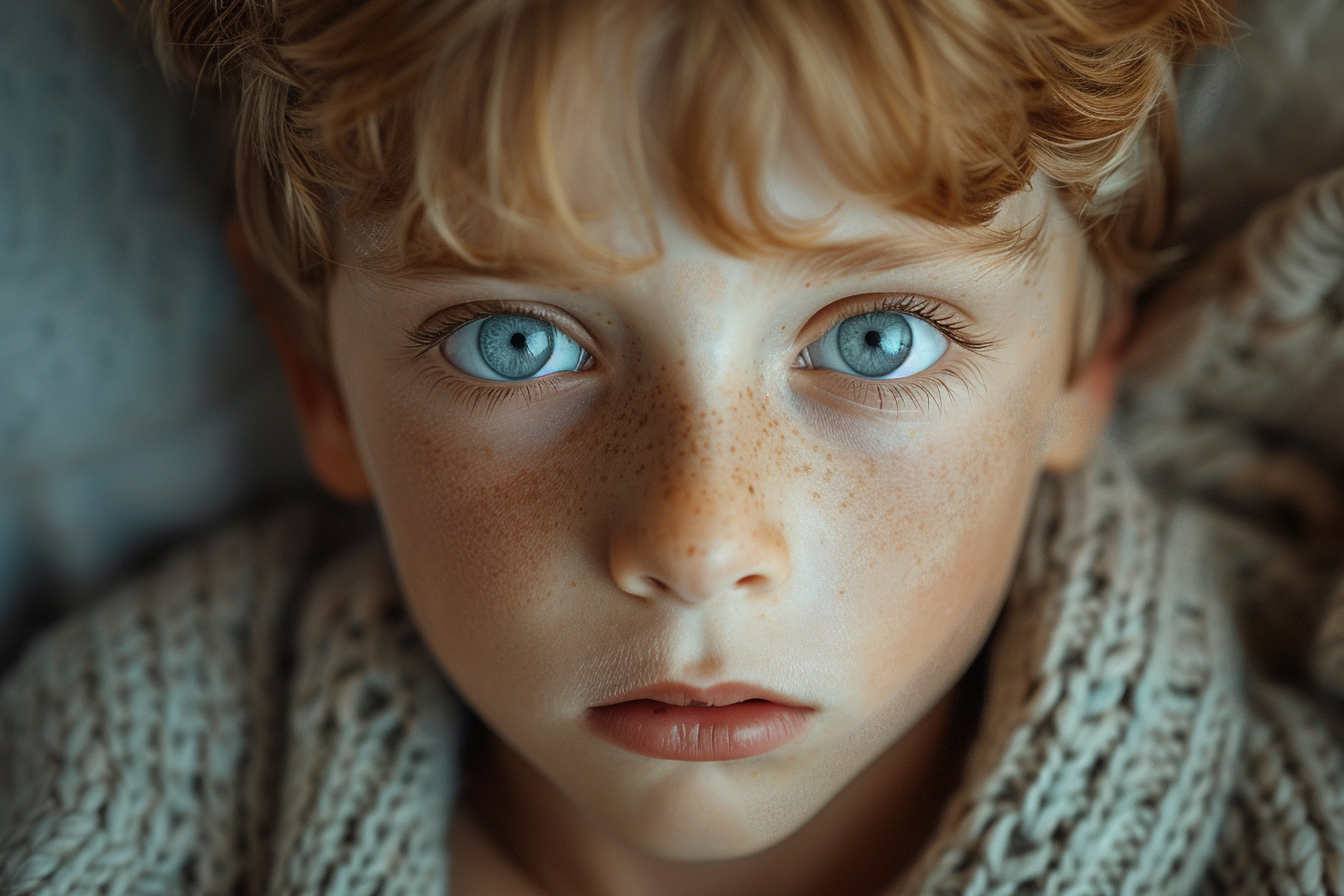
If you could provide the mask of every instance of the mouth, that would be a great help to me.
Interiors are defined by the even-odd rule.
[[[816,709],[770,690],[737,681],[702,689],[679,683],[662,683],[629,692],[608,703],[588,708],[584,719],[591,731],[611,743],[637,755],[681,761],[724,761],[749,758],[770,752],[802,734]]]
[[[696,687],[678,682],[662,682],[626,692],[602,705],[607,706],[630,701],[651,700],[674,706],[700,706],[721,707],[753,700],[767,701],[778,705],[811,709],[808,705],[770,689],[743,682],[727,682],[705,688]]]

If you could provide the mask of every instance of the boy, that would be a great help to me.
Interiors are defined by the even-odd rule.
[[[191,81],[217,82],[237,104],[238,253],[286,366],[315,472],[336,496],[376,506],[386,544],[327,531],[320,511],[294,511],[218,538],[35,649],[4,691],[9,816],[0,879],[13,893],[108,891],[652,894],[1262,890],[1266,886],[1337,891],[1344,816],[1328,785],[1342,759],[1315,710],[1286,697],[1266,714],[1242,689],[1233,623],[1200,566],[1211,542],[1203,518],[1156,502],[1099,435],[1109,417],[1133,292],[1167,221],[1172,159],[1171,61],[1222,32],[1223,12],[1208,0],[757,3],[148,0],[160,56]],[[1286,806],[1241,785],[1273,760],[1296,789]],[[1279,746],[1312,737],[1316,767]],[[79,714],[57,696],[79,687]]]

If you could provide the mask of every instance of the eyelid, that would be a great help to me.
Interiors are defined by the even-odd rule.
[[[936,406],[941,413],[960,396],[956,385],[966,390],[983,389],[983,377],[977,358],[965,355],[950,361],[941,369],[894,380],[867,379],[827,369],[812,371],[831,385],[823,390],[831,393],[843,401],[881,412],[888,411],[888,403],[892,412],[913,410],[926,415]]]
[[[474,321],[485,317],[510,314],[537,318],[551,324],[577,343],[591,358],[593,350],[588,334],[573,318],[550,306],[524,301],[488,299],[463,302],[441,309],[419,324],[406,330],[407,345],[418,357],[436,347],[458,330]]]
[[[821,388],[846,402],[881,412],[908,410],[927,415],[935,406],[941,411],[959,395],[954,383],[970,388],[983,384],[977,356],[988,356],[1002,342],[986,333],[974,330],[962,312],[949,304],[929,297],[902,293],[882,293],[850,298],[829,306],[818,319],[818,325],[804,328],[807,340],[797,357],[846,319],[875,311],[892,311],[920,318],[943,334],[949,341],[965,348],[970,354],[947,353],[926,371],[895,379],[869,379],[825,368],[806,367],[809,378],[816,377],[816,382],[830,384]]]
[[[810,346],[844,320],[858,315],[879,311],[887,311],[906,314],[923,319],[943,333],[949,340],[973,352],[985,354],[1000,344],[988,334],[975,331],[962,312],[945,302],[929,297],[905,293],[878,293],[865,296],[850,297],[824,309],[819,324],[804,328],[805,336],[800,340],[802,347]]]

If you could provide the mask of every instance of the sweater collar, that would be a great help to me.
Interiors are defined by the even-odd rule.
[[[1164,506],[1143,488],[1115,450],[1104,444],[1088,466],[1068,478],[1043,478],[989,660],[988,684],[980,726],[962,781],[921,859],[892,890],[892,894],[1027,892],[1192,892],[1212,858],[1231,796],[1246,722],[1239,643],[1208,548],[1208,519],[1188,506]]]

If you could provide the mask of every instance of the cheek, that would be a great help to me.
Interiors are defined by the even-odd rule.
[[[480,707],[505,701],[521,715],[545,713],[536,683],[570,676],[574,657],[584,654],[601,625],[601,612],[613,599],[603,537],[620,488],[613,488],[615,471],[630,462],[628,414],[596,424],[579,397],[529,406],[521,401],[487,415],[472,415],[458,403],[422,392],[419,400],[384,394],[352,401],[363,452],[392,554],[411,612],[424,639],[461,692]]]
[[[850,666],[845,677],[855,685],[856,712],[901,714],[944,693],[972,660],[999,611],[1013,565],[1038,474],[1037,442],[1028,414],[995,423],[976,418],[920,431],[901,450],[850,470],[830,506],[820,509],[808,541],[818,548],[812,563],[818,574],[815,585],[827,594],[837,660]],[[910,720],[892,717],[886,721],[897,726]]]
[[[460,411],[447,413],[441,408],[400,407],[387,398],[361,428],[370,434],[363,445],[384,527],[410,608],[428,644],[452,677],[471,677],[470,670],[490,667],[497,645],[520,639],[528,623],[554,618],[555,597],[579,577],[573,547],[564,543],[581,536],[589,509],[585,490],[579,487],[585,476],[565,433],[554,434],[549,445],[515,446],[506,451]]]

